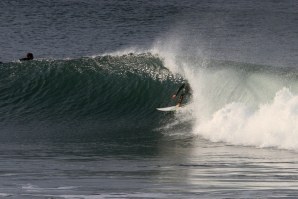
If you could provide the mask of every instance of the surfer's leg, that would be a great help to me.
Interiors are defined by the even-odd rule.
[[[182,102],[184,98],[184,94],[181,94],[179,100],[177,104],[178,107],[181,107]]]

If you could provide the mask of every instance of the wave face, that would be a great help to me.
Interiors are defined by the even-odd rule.
[[[152,51],[152,53],[103,55],[93,58],[85,58],[69,60],[46,60],[18,63],[7,63],[0,66],[1,73],[0,96],[0,110],[1,140],[19,140],[23,141],[58,140],[63,142],[67,140],[84,141],[92,140],[119,141],[130,140],[134,142],[154,141],[162,134],[183,136],[199,136],[214,142],[226,142],[230,144],[261,147],[271,147],[298,150],[298,70],[294,68],[284,68],[227,61],[208,60],[193,56],[174,56]],[[189,81],[193,91],[193,97],[188,107],[174,114],[167,114],[156,111],[156,107],[162,107],[176,104],[170,97],[184,80]]]
[[[156,127],[162,116],[155,108],[168,105],[171,94],[182,79],[175,76],[164,67],[161,59],[151,54],[130,54],[119,56],[101,56],[93,58],[84,58],[72,60],[37,61],[18,63],[1,64],[0,109],[1,113],[0,117],[1,133],[2,138],[23,138],[22,134],[31,139],[39,139],[45,137],[50,137],[62,139],[78,136],[79,138],[98,137],[115,134],[121,132],[121,134],[147,131]]]

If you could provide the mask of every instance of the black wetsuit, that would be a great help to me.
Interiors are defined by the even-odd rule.
[[[33,60],[34,58],[32,53],[28,53],[27,56],[28,57],[22,58],[21,57],[20,61],[24,61]]]
[[[179,88],[177,92],[176,93],[176,97],[181,91],[181,93],[178,103],[179,103],[181,104],[183,100],[186,95],[191,95],[191,89],[189,83],[183,83]]]

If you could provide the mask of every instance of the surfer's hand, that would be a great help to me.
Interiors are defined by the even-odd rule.
[[[175,93],[172,97],[174,100],[176,97]]]

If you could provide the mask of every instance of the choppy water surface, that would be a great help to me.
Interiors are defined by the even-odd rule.
[[[298,105],[297,38],[297,3],[290,1],[194,1],[165,1],[161,2],[135,1],[58,0],[52,1],[5,1],[0,2],[0,50],[0,121],[0,198],[192,198],[297,198]],[[188,106],[174,113],[157,112],[156,108],[176,104],[170,97],[185,80],[189,82],[193,91],[192,98],[187,100]],[[27,62],[17,61],[28,52],[33,52],[35,60]]]

